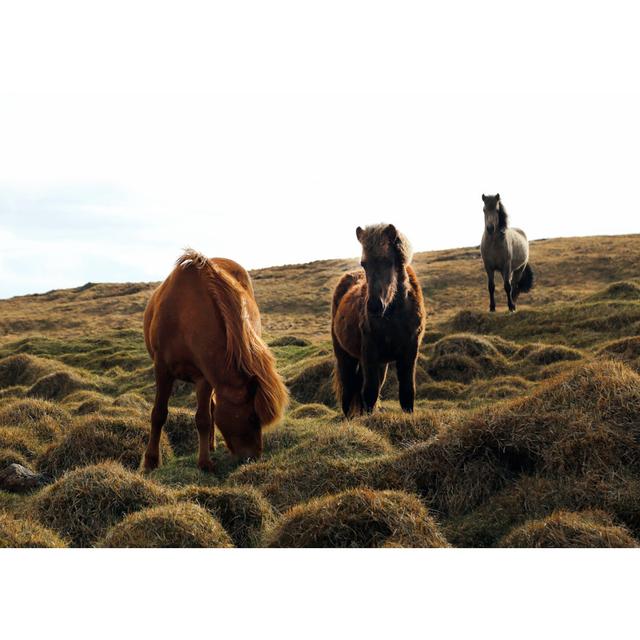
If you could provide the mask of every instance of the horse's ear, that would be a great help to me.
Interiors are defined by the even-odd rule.
[[[482,194],[482,198],[483,202],[486,202],[486,198],[485,194]]]
[[[359,226],[358,226],[356,230],[356,235],[359,242],[363,241],[362,240],[363,229]]]
[[[500,195],[498,192],[495,197],[496,201],[500,201]]]
[[[385,232],[388,238],[391,242],[395,242],[398,238],[398,233],[396,227],[392,224],[390,224],[386,226]]]

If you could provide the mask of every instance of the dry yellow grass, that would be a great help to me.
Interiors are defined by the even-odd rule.
[[[496,546],[519,535],[518,544],[599,545],[605,528],[609,539],[621,547],[625,536],[640,539],[640,280],[640,236],[552,239],[531,244],[532,262],[538,277],[537,289],[521,299],[518,312],[489,314],[485,278],[477,247],[416,254],[415,263],[429,308],[428,326],[417,364],[417,410],[412,417],[398,411],[396,375],[391,366],[378,413],[347,422],[340,417],[331,389],[332,351],[328,332],[331,291],[341,273],[356,264],[346,259],[258,270],[252,274],[265,330],[282,374],[292,388],[292,405],[282,425],[265,434],[263,459],[239,467],[219,439],[213,475],[197,470],[193,386],[177,383],[163,442],[165,463],[146,479],[136,471],[146,441],[154,392],[153,372],[142,337],[142,312],[154,284],[91,284],[74,289],[0,301],[0,466],[16,461],[59,477],[55,483],[24,498],[0,493],[0,513],[9,513],[29,531],[37,521],[73,546],[93,546],[111,529],[114,545],[263,545],[265,530],[283,533],[277,544],[315,545],[430,546],[433,540],[416,524],[424,519],[439,542],[460,546]],[[381,533],[396,527],[415,533],[403,536]],[[351,516],[357,524],[358,535],[348,532]],[[585,513],[601,513],[599,525]]]

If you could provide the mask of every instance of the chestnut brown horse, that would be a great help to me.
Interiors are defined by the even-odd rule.
[[[408,240],[389,223],[356,229],[356,235],[362,246],[361,270],[348,273],[341,278],[334,292],[332,307],[332,337],[336,363],[334,381],[337,399],[346,417],[372,411],[376,404],[387,373],[388,363],[395,361],[399,386],[399,399],[402,410],[413,412],[415,393],[415,369],[419,346],[424,332],[426,315],[422,293],[416,274],[409,264],[413,255]]]
[[[261,321],[249,275],[240,265],[228,259],[216,258],[210,259],[192,250],[186,250],[169,276],[152,295],[144,314],[144,330],[146,346],[153,361],[156,384],[156,396],[151,418],[151,432],[144,459],[145,471],[158,467],[160,434],[168,413],[168,402],[175,379],[195,383],[197,402],[195,421],[199,436],[198,467],[208,471],[214,470],[210,455],[215,425],[219,429],[230,451],[242,460],[258,458],[262,450],[262,429],[278,421],[282,416],[288,400],[288,393],[276,369],[273,356],[261,337]]]

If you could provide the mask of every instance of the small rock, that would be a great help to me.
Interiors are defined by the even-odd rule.
[[[43,474],[35,472],[17,463],[14,463],[0,470],[0,489],[16,493],[29,491],[46,483],[46,478]]]

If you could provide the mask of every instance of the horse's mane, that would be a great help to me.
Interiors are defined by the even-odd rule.
[[[246,300],[247,292],[237,280],[225,270],[213,263],[204,255],[192,249],[185,249],[183,255],[177,260],[176,265],[181,268],[195,267],[203,274],[209,292],[217,305],[223,319],[226,335],[227,366],[236,368],[257,382],[257,387],[254,405],[263,428],[280,420],[288,403],[288,392],[276,368],[272,353],[249,321]]]
[[[506,210],[500,199],[497,204],[496,209],[498,213],[498,229],[501,231],[505,231],[508,226],[508,215]]]
[[[360,241],[366,254],[373,255],[384,253],[385,249],[389,243],[387,231],[390,225],[383,223],[367,226],[363,231]],[[396,230],[397,237],[394,246],[397,255],[402,265],[406,265],[411,262],[413,255],[412,247],[405,235]]]

